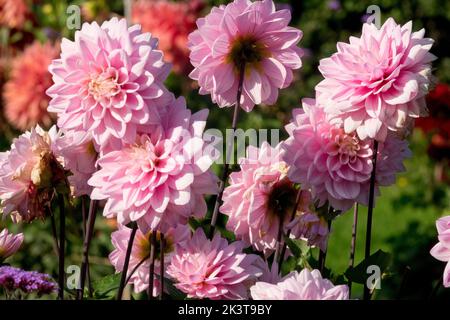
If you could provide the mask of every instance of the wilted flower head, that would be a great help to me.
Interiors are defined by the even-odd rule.
[[[144,234],[141,230],[137,230],[131,253],[127,277],[130,277],[130,281],[134,286],[134,292],[141,292],[147,289],[149,285],[150,241],[149,242],[150,232]],[[122,272],[128,244],[131,232],[130,228],[119,224],[119,230],[112,233],[112,243],[115,249],[109,256],[110,261],[118,272]],[[169,229],[163,230],[165,243],[164,248],[164,261],[165,269],[169,265],[175,249],[176,244],[182,244],[190,238],[190,231],[188,225],[178,225],[174,228],[170,227]],[[155,259],[155,274],[160,276],[160,247],[161,231],[156,231],[157,245]],[[160,281],[158,277],[155,277],[155,284],[153,294],[156,297],[160,292]],[[130,275],[133,270],[135,270],[134,274]]]
[[[214,160],[203,151],[206,146],[202,136],[207,116],[207,110],[203,110],[192,115],[186,107],[184,99],[180,97],[165,108],[165,113],[161,115],[162,126],[148,133],[138,136],[134,143],[125,145],[121,150],[111,152],[101,157],[97,162],[101,169],[95,173],[88,183],[94,187],[91,197],[95,199],[107,199],[104,214],[107,218],[117,216],[119,223],[126,224],[131,221],[136,221],[143,232],[159,227],[161,223],[174,226],[179,223],[186,223],[189,216],[203,216],[206,212],[206,205],[203,195],[217,192],[216,177],[208,170]]]
[[[189,51],[187,45],[189,33],[195,30],[195,22],[203,5],[202,1],[197,0],[182,2],[176,2],[164,0],[139,0],[132,3],[132,22],[141,24],[143,31],[148,32],[159,39],[159,48],[162,50],[167,61],[173,64],[175,73],[185,73],[190,68],[189,57]]]
[[[368,138],[363,140],[359,138],[356,132],[346,133],[342,125],[329,123],[326,118],[323,107],[316,105],[316,101],[312,99],[303,99],[303,109],[297,109],[293,111],[293,121],[285,127],[290,136],[283,145],[286,151],[284,158],[286,162],[290,167],[288,175],[292,181],[300,183],[306,188],[311,188],[314,198],[319,200],[320,207],[328,201],[334,209],[345,211],[351,207],[355,201],[367,206],[370,181],[372,169],[373,141]],[[411,155],[407,142],[398,138],[391,133],[384,143],[380,143],[378,149],[376,180],[376,194],[380,193],[377,186],[385,186],[394,183],[396,172],[404,171],[403,160]]]
[[[364,23],[361,38],[350,37],[350,43],[338,43],[337,47],[338,51],[329,58],[321,60],[319,68],[325,79],[317,85],[318,99],[325,107],[325,111],[330,119],[337,119],[343,122],[345,132],[350,133],[356,130],[359,138],[364,139],[368,137],[382,141],[386,139],[388,130],[395,131],[402,131],[409,116],[416,118],[424,114],[426,109],[425,96],[429,89],[431,73],[431,62],[437,58],[429,52],[433,42],[432,38],[424,38],[425,29],[413,33],[411,21],[401,27],[390,17],[379,30],[374,24]]]
[[[176,253],[173,257],[167,272],[173,279],[177,288],[187,294],[188,298],[229,299],[248,299],[248,287],[262,272],[255,264],[259,256],[251,254],[245,254],[241,252],[245,245],[241,242],[234,242],[230,244],[217,233],[212,240],[207,239],[202,229],[198,228],[190,241],[176,246]]]
[[[6,83],[4,89],[3,96],[5,103],[4,110],[7,120],[18,129],[25,130],[30,129],[38,124],[46,126],[50,126],[52,119],[47,109],[50,98],[46,95],[46,91],[52,84],[51,74],[47,70],[52,60],[56,58],[59,52],[59,47],[49,43],[41,44],[35,41],[32,45],[25,49],[23,53],[15,58],[12,63],[10,78]]]
[[[26,294],[35,293],[39,295],[47,294],[51,294],[57,290],[57,284],[53,281],[49,275],[32,271],[26,271],[16,268],[8,266],[2,266],[0,269],[0,287],[2,287],[7,291],[11,293],[18,290]]]
[[[5,152],[0,154],[0,188],[1,212],[5,215],[11,214],[14,221],[22,221],[29,222],[37,218],[44,218],[46,214],[45,209],[51,199],[54,189],[63,188],[67,187],[66,180],[66,174],[63,167],[57,160],[52,148],[55,140],[58,134],[55,125],[47,132],[38,127],[26,132],[14,140],[10,151]]]
[[[142,127],[159,123],[158,109],[163,107],[173,98],[163,84],[171,67],[163,62],[163,53],[157,49],[158,40],[147,33],[142,33],[139,25],[128,27],[125,19],[113,18],[100,26],[95,22],[89,24],[85,22],[80,30],[75,32],[75,42],[63,39],[61,45],[61,58],[53,61],[49,69],[53,76],[54,85],[46,92],[52,99],[47,110],[58,113],[58,126],[65,131],[89,131],[98,146],[119,148],[123,142],[134,143],[138,132]]]
[[[200,94],[211,94],[212,100],[221,107],[235,105],[241,70],[245,63],[245,75],[243,81],[243,90],[241,98],[241,105],[244,110],[251,111],[256,103],[274,104],[278,96],[278,90],[289,86],[293,78],[292,70],[301,68],[301,50],[296,46],[302,36],[302,31],[288,26],[291,16],[289,9],[276,11],[274,3],[270,0],[251,2],[247,0],[236,0],[225,6],[213,7],[209,15],[196,21],[198,29],[189,35],[190,60],[194,68],[190,75],[192,79],[197,80],[200,86]]]
[[[0,26],[7,26],[8,28],[12,28],[21,29],[30,13],[27,5],[25,0],[0,0]]]
[[[309,208],[310,202],[307,196],[309,192],[305,190],[299,204],[296,218],[291,222],[293,212],[298,192],[287,176],[288,166],[282,159],[283,151],[280,144],[273,148],[265,141],[259,149],[250,145],[247,150],[247,157],[240,160],[241,170],[230,174],[230,185],[224,190],[223,203],[219,210],[228,216],[227,228],[233,231],[238,238],[251,245],[257,250],[263,251],[266,256],[270,255],[276,248],[277,238],[281,222],[285,231],[292,229],[292,237],[299,237],[308,229],[305,224],[305,213],[309,216],[311,212]],[[301,220],[304,228],[300,230],[298,224]]]
[[[439,242],[431,249],[430,254],[435,258],[439,260],[447,263],[444,271],[443,278],[443,283],[446,288],[450,287],[450,216],[446,216],[441,218],[436,221],[436,225],[438,232],[438,236]]]
[[[53,147],[54,151],[58,156],[58,160],[61,162],[65,169],[70,171],[70,174],[68,178],[74,196],[89,195],[93,188],[86,183],[96,170],[95,163],[97,159],[97,154],[91,134],[89,132],[73,131],[68,131],[63,133],[61,132]]]
[[[0,262],[1,262],[18,251],[21,246],[23,242],[24,237],[23,233],[20,233],[16,235],[9,233],[7,229],[3,229],[0,233]]]
[[[251,289],[251,295],[254,300],[347,300],[349,297],[348,287],[345,285],[334,286],[332,282],[327,279],[323,279],[318,269],[311,271],[305,268],[300,272],[292,272],[276,284],[274,284],[263,282],[257,282]]]

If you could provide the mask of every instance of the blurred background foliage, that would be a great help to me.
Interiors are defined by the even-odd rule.
[[[314,86],[322,79],[317,69],[319,60],[335,52],[337,41],[347,41],[350,35],[359,36],[362,24],[367,18],[366,10],[369,5],[378,5],[381,10],[381,22],[392,16],[397,22],[403,24],[412,19],[414,31],[425,27],[427,36],[435,40],[432,52],[439,58],[434,64],[436,84],[442,84],[443,92],[429,102],[432,116],[419,126],[410,138],[413,157],[406,161],[407,172],[398,175],[396,185],[382,189],[382,195],[377,201],[375,213],[372,245],[373,251],[380,249],[392,253],[393,258],[388,277],[382,281],[382,289],[376,292],[375,297],[380,299],[399,298],[427,298],[433,295],[443,298],[450,298],[450,292],[436,286],[441,280],[444,264],[432,258],[428,252],[437,241],[437,233],[434,225],[437,218],[450,214],[449,161],[450,144],[449,139],[450,98],[448,85],[450,81],[450,59],[449,54],[450,34],[450,1],[430,0],[397,1],[392,0],[372,0],[364,1],[342,0],[294,0],[290,1],[277,1],[277,7],[292,10],[292,25],[304,31],[300,45],[305,51],[302,68],[295,75],[296,79],[289,88],[281,91],[276,106],[258,106],[249,115],[241,111],[239,128],[280,129],[289,121],[292,109],[299,106],[301,98],[314,96]],[[81,8],[81,21],[102,21],[112,16],[125,14],[123,1],[90,0],[86,1],[23,0],[27,6],[26,19],[20,27],[0,23],[0,89],[9,78],[12,59],[20,54],[32,41],[52,42],[64,37],[73,38],[74,32],[66,27],[67,7],[73,3]],[[7,227],[12,231],[22,231],[26,234],[23,248],[7,262],[24,269],[57,274],[57,255],[54,250],[49,221],[33,223],[29,225],[13,225],[8,218],[0,222],[0,227]],[[208,127],[224,130],[231,123],[232,109],[220,109],[211,103],[210,96],[199,96],[196,83],[189,79],[186,71],[170,74],[166,85],[177,95],[185,96],[191,110],[210,108]],[[348,212],[337,218],[333,223],[326,265],[336,274],[342,274],[348,266],[352,219],[352,213]],[[107,257],[111,250],[110,234],[116,227],[115,222],[98,216],[90,258],[92,268],[90,276],[94,279],[113,273]],[[81,200],[77,199],[73,210],[68,220],[68,240],[66,265],[81,265],[82,241],[82,229]],[[7,122],[3,110],[5,104],[2,98],[0,102],[0,151],[8,150],[12,139],[21,132]],[[366,209],[361,207],[358,226],[356,265],[363,257]],[[205,0],[196,2],[196,15],[205,16],[211,7],[228,1]],[[362,288],[356,285],[353,292],[354,297],[360,296]],[[164,11],[155,13],[164,19]],[[282,129],[281,138],[285,138],[286,134]],[[220,172],[220,166],[215,166],[216,172]],[[221,219],[222,227],[226,221]]]

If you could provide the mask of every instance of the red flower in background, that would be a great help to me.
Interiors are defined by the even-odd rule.
[[[47,110],[48,103],[50,99],[45,92],[52,84],[52,79],[51,75],[48,71],[48,67],[52,60],[56,58],[59,52],[59,48],[48,43],[42,44],[35,42],[24,51],[24,52],[13,60],[9,80],[5,83],[3,95],[5,116],[10,123],[17,128],[23,130],[29,129],[37,124],[48,126],[51,124],[51,117]]]
[[[6,26],[12,28],[21,29],[30,13],[27,5],[25,1],[21,0],[0,0],[0,26]]]
[[[174,2],[163,0],[141,0],[134,3],[132,9],[132,22],[142,24],[143,31],[148,32],[159,39],[159,47],[164,53],[166,59],[173,64],[174,71],[178,73],[188,73],[191,69],[189,61],[189,51],[187,45],[187,38],[190,33],[196,29],[196,20],[204,5],[201,0],[197,0],[182,2]]]

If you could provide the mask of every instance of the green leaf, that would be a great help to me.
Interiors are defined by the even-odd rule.
[[[286,237],[285,238],[285,242],[286,242],[288,247],[292,253],[295,257],[299,258],[308,254],[310,248],[307,244],[307,242],[299,239],[293,239]]]
[[[117,274],[109,275],[98,280],[93,282],[94,293],[94,297],[98,299],[109,299],[115,296],[117,290],[118,290],[120,284],[121,274],[119,273],[115,273]]]
[[[379,267],[381,272],[381,277],[385,274],[391,260],[391,255],[381,250],[379,250],[373,254],[367,259],[364,260],[356,266],[352,268],[350,266],[344,273],[347,278],[353,282],[357,283],[364,284],[370,274],[366,273],[369,266],[375,265]]]
[[[186,299],[186,295],[175,287],[172,281],[166,278],[164,278],[164,287],[165,289],[168,293],[171,298],[175,300],[184,300]],[[157,274],[155,274],[155,277],[160,280],[160,276]]]

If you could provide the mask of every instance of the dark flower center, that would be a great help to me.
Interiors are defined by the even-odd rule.
[[[297,191],[294,187],[292,182],[287,179],[283,179],[285,180],[280,181],[273,185],[268,198],[268,208],[270,213],[274,216],[278,217],[284,221],[286,215],[290,214],[293,209],[295,205]]]
[[[226,62],[234,65],[236,72],[240,71],[243,65],[250,67],[254,67],[258,68],[259,64],[264,58],[269,56],[268,52],[266,48],[261,42],[257,40],[251,34],[246,36],[239,36],[231,42],[231,48],[226,58]]]

